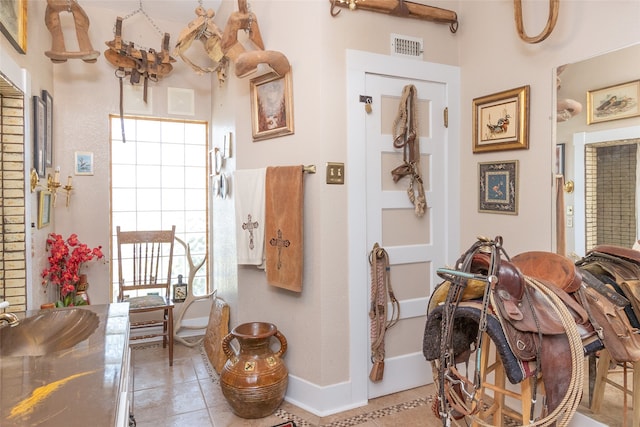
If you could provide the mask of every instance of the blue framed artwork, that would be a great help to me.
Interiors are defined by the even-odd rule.
[[[93,152],[75,152],[75,175],[94,175],[94,167]]]
[[[484,212],[517,215],[518,211],[517,207],[518,195],[518,160],[511,160],[500,162],[487,162],[479,163],[479,212]]]

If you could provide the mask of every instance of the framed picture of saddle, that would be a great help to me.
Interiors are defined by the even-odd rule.
[[[293,111],[292,80],[291,70],[281,77],[273,72],[255,78],[250,81],[250,90],[252,125],[252,135],[254,141],[294,134]]]
[[[530,88],[528,85],[473,99],[473,113],[472,117],[473,135],[473,152],[478,153],[529,148],[529,98]]]
[[[602,122],[640,116],[640,107],[638,104],[640,97],[640,80],[629,82],[587,92],[587,124],[589,125]]]
[[[493,162],[485,162],[479,163],[478,169],[479,177],[479,204],[478,211],[482,212],[517,215],[518,213],[518,160],[509,160],[511,161]]]

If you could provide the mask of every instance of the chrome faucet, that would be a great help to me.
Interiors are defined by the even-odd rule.
[[[19,320],[17,316],[15,314],[11,313],[4,313],[0,314],[0,322],[5,321],[8,325],[12,327],[15,326],[19,324]],[[6,309],[9,305],[10,304],[6,301],[2,301],[1,303],[0,301],[0,309]]]
[[[4,313],[0,314],[0,322],[5,321],[8,325],[12,327],[18,325],[19,323],[19,318],[13,313]]]

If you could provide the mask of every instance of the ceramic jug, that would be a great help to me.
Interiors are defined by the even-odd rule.
[[[284,398],[288,382],[288,371],[282,359],[287,349],[287,341],[283,334],[278,331],[276,326],[270,323],[262,322],[254,322],[238,325],[222,341],[222,350],[228,358],[220,374],[220,382],[223,394],[231,406],[234,413],[238,416],[244,418],[262,418],[272,414],[280,405]],[[280,341],[280,349],[275,352],[269,347],[273,337]],[[235,339],[239,343],[239,349],[236,353],[229,344]]]

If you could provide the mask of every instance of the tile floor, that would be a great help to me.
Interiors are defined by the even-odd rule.
[[[132,357],[135,378],[133,399],[134,413],[138,427],[241,427],[269,427],[292,420],[300,427],[352,427],[380,427],[403,426],[440,427],[442,422],[433,415],[431,404],[435,391],[433,384],[372,400],[368,406],[322,418],[307,412],[286,402],[271,416],[255,420],[242,419],[234,415],[222,394],[215,372],[211,368],[199,345],[192,348],[176,343],[174,350],[174,367],[168,368],[167,351],[159,344],[138,345],[133,348]],[[612,426],[621,426],[621,397],[614,394],[610,399],[618,406],[612,411],[606,410],[606,418],[601,420]],[[588,409],[580,408],[582,412],[588,413]]]

